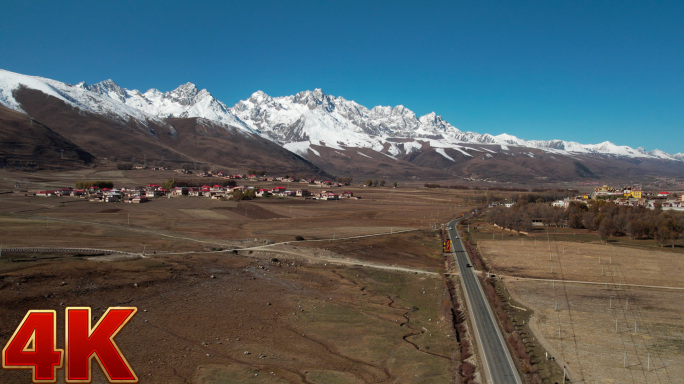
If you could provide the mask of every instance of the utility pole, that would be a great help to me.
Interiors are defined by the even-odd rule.
[[[566,367],[564,364],[563,371],[563,383],[565,383],[566,379]]]

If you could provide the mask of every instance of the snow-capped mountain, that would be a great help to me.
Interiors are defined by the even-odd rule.
[[[90,86],[84,83],[72,85],[48,79],[0,70],[0,144],[0,168],[11,164],[55,167],[48,160],[57,158],[63,166],[89,165],[85,158],[107,162],[128,163],[178,167],[190,164],[239,172],[249,169],[262,169],[278,173],[290,172],[305,175],[327,175],[320,167],[252,131],[229,112],[227,107],[214,98],[205,90],[201,91],[191,84],[185,84],[173,91],[164,93],[154,90],[143,93],[127,90],[108,80]],[[47,132],[44,138],[35,132]]]
[[[164,121],[139,109],[122,103],[116,98],[112,97],[116,88],[121,92],[125,91],[117,87],[113,88],[110,94],[105,95],[89,90],[84,84],[72,85],[49,79],[33,76],[24,75],[0,69],[0,103],[11,109],[24,112],[13,95],[14,91],[23,88],[37,90],[54,97],[73,107],[83,111],[105,116],[126,122],[134,119],[146,127],[150,121],[160,125],[167,125]]]
[[[480,162],[506,161],[499,157],[523,156],[527,158],[566,159],[585,162],[589,159],[635,159],[637,165],[642,160],[655,160],[684,161],[684,153],[669,154],[659,150],[647,151],[643,149],[616,145],[608,141],[597,144],[585,144],[561,140],[524,140],[508,134],[493,135],[459,130],[433,112],[420,117],[404,106],[376,106],[370,109],[353,101],[327,94],[320,89],[300,92],[290,96],[272,97],[259,90],[230,108],[205,89],[199,90],[193,83],[186,83],[167,93],[153,88],[144,92],[122,88],[110,79],[91,85],[83,83],[72,85],[49,79],[0,70],[0,104],[19,111],[23,110],[20,102],[15,99],[15,93],[23,88],[39,91],[81,111],[104,116],[128,123],[132,121],[143,130],[146,126],[151,134],[155,134],[153,126],[166,126],[171,135],[176,135],[169,119],[200,118],[212,125],[213,129],[223,129],[249,136],[260,136],[320,164],[331,164],[330,155],[356,162],[375,157],[386,160],[392,159],[444,170],[454,167],[463,167],[461,163],[475,159]]]
[[[433,112],[419,117],[411,110],[401,105],[395,107],[377,106],[370,109],[355,102],[325,94],[321,89],[305,91],[292,96],[272,97],[260,91],[256,92],[248,99],[237,103],[230,111],[246,124],[269,138],[293,150],[304,153],[313,145],[323,146],[340,150],[346,148],[371,148],[393,156],[402,155],[423,149],[423,142],[434,148],[452,148],[471,157],[475,150],[468,145],[482,145],[497,146],[496,151],[507,151],[509,146],[533,148],[560,154],[589,154],[666,159],[671,160],[684,160],[684,154],[671,155],[659,150],[647,152],[641,148],[636,149],[626,146],[618,146],[608,142],[597,144],[582,144],[570,141],[556,140],[545,141],[520,139],[508,134],[494,135],[460,131]]]
[[[143,93],[137,90],[128,90],[120,87],[110,79],[91,85],[80,83],[78,86],[118,101],[127,106],[158,118],[183,118],[200,117],[221,124],[252,132],[246,125],[232,114],[226,105],[212,96],[206,89],[200,90],[192,83],[186,83],[171,91],[163,93],[156,89],[151,89]]]

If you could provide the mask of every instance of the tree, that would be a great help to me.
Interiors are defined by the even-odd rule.
[[[117,165],[117,169],[120,170],[132,170],[133,168],[133,164],[131,163],[118,163]]]
[[[397,184],[398,186],[397,182],[393,182],[393,187],[396,188],[397,188]]]
[[[353,179],[352,177],[338,177],[337,180],[340,183],[346,185],[348,185],[352,183]]]
[[[244,194],[242,190],[237,189],[233,191],[232,196],[232,200],[237,201],[239,201],[243,199]]]
[[[367,179],[365,183],[365,184],[367,187],[371,187],[373,185],[373,181],[369,179]]]
[[[612,218],[608,217],[601,220],[599,226],[598,231],[601,237],[602,242],[603,241],[607,240],[608,237],[614,234],[615,230],[615,227],[614,222]]]
[[[96,187],[101,189],[106,188],[113,188],[113,182],[109,181],[83,181],[81,182],[77,182],[75,186],[76,186],[77,189],[88,189],[92,187]]]
[[[660,216],[660,222],[656,230],[656,240],[658,241],[659,245],[664,246],[665,242],[669,240],[673,248],[674,248],[676,240],[681,236],[683,229],[680,225],[680,221],[673,217],[669,215],[665,214]]]

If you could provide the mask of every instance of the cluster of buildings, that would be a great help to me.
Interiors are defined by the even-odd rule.
[[[642,191],[640,187],[631,187],[615,188],[604,185],[596,188],[593,193],[557,201],[553,202],[552,205],[558,207],[567,208],[570,202],[573,201],[588,203],[593,200],[602,200],[611,201],[618,205],[635,206],[633,207],[642,206],[651,209],[655,209],[658,204],[663,210],[680,210],[684,211],[684,194],[679,195],[665,191],[653,192]]]
[[[238,191],[249,194],[255,197],[288,197],[323,200],[358,199],[351,191],[344,191],[340,193],[325,190],[320,192],[313,192],[306,189],[289,189],[280,186],[269,188],[261,188],[250,186],[240,186],[204,185],[200,187],[175,187],[170,190],[165,188],[158,184],[150,184],[145,187],[123,188],[101,188],[93,187],[86,189],[63,188],[55,190],[36,191],[35,196],[73,196],[97,202],[120,202],[139,203],[148,201],[153,198],[186,196],[193,197],[203,197],[217,199],[229,199]]]

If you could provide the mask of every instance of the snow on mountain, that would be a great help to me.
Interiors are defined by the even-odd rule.
[[[591,154],[683,160],[677,157],[658,150],[649,152],[607,142],[596,144],[581,144],[576,142],[559,140],[524,140],[508,134],[494,135],[460,131],[433,112],[420,117],[404,106],[377,106],[369,109],[353,101],[325,94],[321,89],[299,93],[293,96],[272,97],[261,91],[255,92],[248,100],[239,101],[230,111],[248,126],[282,145],[289,145],[300,153],[306,153],[306,143],[340,149],[345,147],[368,148],[394,156],[420,150],[424,142],[435,148],[452,148],[468,156],[473,156],[467,152],[477,149],[464,147],[463,144],[473,144],[499,146],[500,151],[508,151],[510,147],[530,147],[554,153]],[[390,139],[403,139],[401,143]]]
[[[121,88],[111,80],[104,81],[84,88],[119,101],[128,106],[159,118],[188,118],[195,117],[204,118],[220,124],[239,128],[243,130],[251,131],[244,123],[235,117],[223,103],[213,97],[206,89],[200,90],[192,83],[188,83],[181,85],[173,91],[163,93],[156,89],[151,89],[143,93],[137,90],[129,90]]]
[[[420,117],[404,106],[377,106],[370,109],[355,102],[326,94],[320,89],[300,92],[291,96],[271,97],[260,90],[229,108],[205,89],[199,90],[193,83],[186,83],[169,92],[151,89],[143,93],[119,87],[113,80],[107,80],[91,85],[83,83],[71,85],[48,79],[0,70],[0,103],[13,109],[21,110],[19,103],[14,99],[13,91],[23,86],[43,92],[83,110],[125,120],[134,118],[142,122],[153,120],[162,124],[164,118],[203,118],[225,126],[235,127],[246,133],[258,134],[300,154],[319,153],[310,146],[323,146],[338,150],[349,148],[370,148],[391,157],[395,157],[430,147],[443,150],[436,152],[453,160],[443,149],[448,147],[468,156],[477,151],[506,152],[512,147],[534,148],[548,152],[562,154],[605,155],[623,157],[636,157],[684,161],[684,154],[680,153],[673,155],[657,150],[647,152],[643,149],[617,145],[608,141],[597,144],[581,144],[576,142],[559,140],[524,140],[508,134],[494,135],[460,131],[433,112]]]
[[[67,104],[87,112],[106,116],[128,122],[132,117],[145,125],[151,120],[159,124],[166,125],[164,121],[151,116],[140,110],[126,105],[118,101],[109,94],[105,96],[91,91],[83,83],[72,85],[53,80],[35,76],[28,76],[0,69],[0,103],[12,109],[24,112],[19,103],[14,97],[13,92],[23,87],[30,89],[37,90],[61,100]],[[119,90],[112,86],[107,91],[112,94],[116,94]]]
[[[445,152],[444,148],[437,148],[435,151],[444,157],[451,161],[455,162],[456,160],[452,158],[452,157],[445,153]]]

